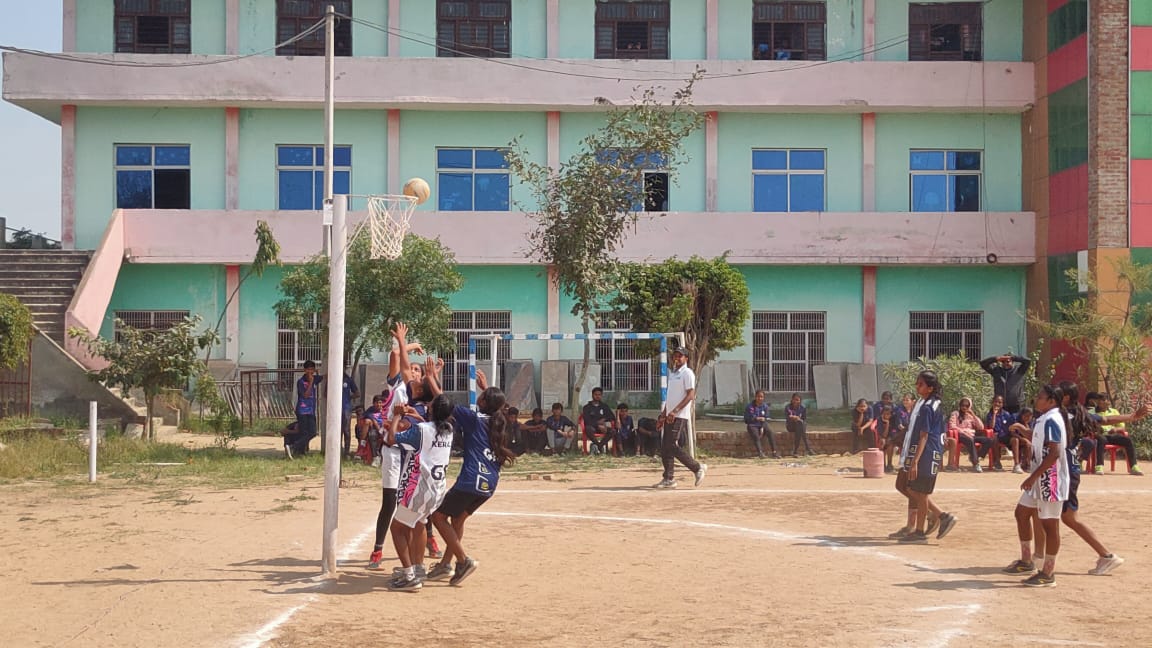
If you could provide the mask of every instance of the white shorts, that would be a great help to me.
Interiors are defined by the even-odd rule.
[[[1026,491],[1022,492],[1018,503],[1023,507],[1037,509],[1040,519],[1060,519],[1063,509],[1064,501],[1038,501],[1031,492]]]
[[[384,446],[381,450],[382,489],[397,489],[400,477],[402,460],[400,448],[394,446],[392,447]]]
[[[395,511],[393,520],[401,523],[410,528],[414,528],[419,523],[426,522],[432,511],[415,511],[403,505],[398,505]]]

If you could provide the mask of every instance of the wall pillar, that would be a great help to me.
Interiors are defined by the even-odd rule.
[[[62,52],[73,52],[76,48],[76,4],[77,0],[63,0],[62,7]]]
[[[239,179],[238,174],[239,160],[239,123],[240,109],[236,107],[226,107],[225,112],[225,148],[226,160],[225,171],[226,175],[225,194],[225,210],[239,210]]]
[[[229,55],[235,55],[239,54],[239,34],[240,0],[226,0],[226,53]]]
[[[1129,158],[1129,59],[1128,0],[1095,0],[1088,4],[1088,28],[1089,132],[1088,197],[1089,215],[1088,248],[1103,247],[1128,247],[1129,192],[1128,188]]]
[[[225,295],[226,299],[235,293],[235,297],[226,305],[225,352],[225,358],[238,363],[240,358],[239,351],[240,295],[237,289],[240,284],[240,267],[236,265],[225,265]]]
[[[402,185],[400,175],[400,143],[401,111],[397,109],[388,109],[387,114],[387,177],[386,182],[387,192],[391,194],[400,194]]]
[[[560,300],[557,271],[554,266],[548,266],[547,271],[547,332],[552,333],[560,332]],[[555,360],[560,358],[558,341],[550,340],[547,344],[547,360]]]
[[[705,210],[711,212],[718,211],[718,126],[719,112],[712,111],[706,114],[705,129],[705,160],[706,182]]]
[[[719,0],[706,0],[706,56],[707,60],[715,60],[719,59],[719,13],[718,6]]]
[[[554,171],[558,170],[560,165],[560,119],[561,113],[557,111],[549,111],[547,114],[547,138],[546,142],[547,164]]]
[[[876,211],[876,181],[875,177],[876,163],[876,113],[863,113],[861,117],[862,155],[862,211],[871,212]]]
[[[863,27],[863,58],[866,62],[875,60],[875,47],[876,43],[875,36],[876,0],[863,0],[863,5],[862,9],[863,17],[862,23]]]
[[[395,35],[401,27],[401,0],[388,0],[388,4],[387,25],[390,32],[387,36],[387,51],[389,57],[396,57],[400,56],[400,51],[401,39]]]
[[[546,58],[558,58],[560,47],[560,35],[559,0],[547,0],[546,13]]]
[[[863,338],[863,364],[876,364],[876,288],[877,268],[873,266],[863,266],[862,270]]]
[[[75,173],[76,105],[62,105],[61,110],[61,241],[64,249],[76,249],[75,224],[76,220],[75,207],[76,178]]]

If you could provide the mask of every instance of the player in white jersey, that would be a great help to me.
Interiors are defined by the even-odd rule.
[[[455,406],[447,396],[440,394],[430,404],[429,412],[432,422],[414,422],[415,408],[402,405],[395,406],[385,442],[389,445],[399,447],[402,453],[402,466],[397,492],[397,507],[391,527],[394,542],[403,570],[390,584],[393,589],[404,591],[418,591],[422,586],[424,570],[416,568],[423,565],[425,528],[428,518],[440,505],[447,491],[445,474],[451,455],[454,428],[450,420]],[[407,424],[407,430],[400,431]]]

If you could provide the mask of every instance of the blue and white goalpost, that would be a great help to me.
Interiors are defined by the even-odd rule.
[[[472,409],[476,409],[477,396],[476,373],[477,368],[476,351],[476,338],[492,340],[492,369],[489,377],[495,384],[497,359],[496,341],[572,341],[595,340],[659,340],[659,370],[661,411],[666,408],[667,401],[668,369],[667,363],[668,349],[668,338],[678,334],[660,333],[607,332],[603,333],[520,333],[498,334],[473,334],[468,339],[468,362],[469,404]],[[695,456],[694,424],[693,420],[688,437],[688,452]],[[579,407],[579,403],[572,406]]]

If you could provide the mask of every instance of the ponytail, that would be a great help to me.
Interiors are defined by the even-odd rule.
[[[442,439],[453,432],[453,424],[451,418],[454,409],[454,405],[451,399],[445,394],[441,393],[436,396],[432,401],[428,409],[430,419],[435,425],[437,438]]]
[[[514,463],[516,455],[507,446],[507,423],[504,413],[506,398],[501,389],[494,387],[489,387],[482,392],[478,400],[484,403],[480,411],[488,416],[487,428],[489,445],[500,467]]]

